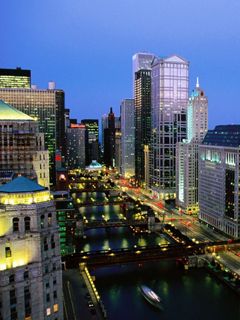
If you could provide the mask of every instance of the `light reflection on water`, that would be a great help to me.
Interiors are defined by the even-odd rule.
[[[233,292],[215,279],[207,274],[205,270],[201,269],[192,269],[186,272],[177,268],[174,262],[170,261],[159,262],[144,264],[141,268],[136,265],[127,265],[120,267],[111,267],[98,269],[92,272],[96,275],[96,285],[107,311],[109,320],[133,319],[142,320],[173,320],[177,319],[192,320],[208,320],[212,319],[225,320],[240,320],[240,310],[239,297]],[[163,305],[163,311],[159,311],[146,301],[140,293],[138,287],[143,284],[149,286],[161,297]],[[216,289],[219,294],[214,294]]]
[[[186,272],[177,268],[174,262],[170,261],[164,261],[160,263],[154,262],[141,265],[127,265],[97,269],[93,272],[96,276],[96,284],[107,311],[109,320],[135,319],[140,320],[173,320],[177,319],[192,320],[208,320],[212,319],[225,320],[240,320],[240,309],[239,298],[229,289],[214,279],[203,270],[194,269]],[[167,242],[163,237],[155,234],[139,234],[133,235],[128,228],[107,229],[109,230],[100,229],[86,231],[87,239],[82,241],[80,245],[84,251],[105,249],[112,248],[125,248],[136,245],[141,246],[163,244]],[[99,219],[103,213],[107,219],[112,219],[118,217],[120,210],[120,205],[113,206],[80,208],[80,212],[84,214],[89,219]],[[164,306],[164,311],[160,312],[153,308],[141,295],[138,288],[141,284],[145,284],[150,287],[162,298]]]

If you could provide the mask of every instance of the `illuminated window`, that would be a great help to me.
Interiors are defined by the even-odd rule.
[[[11,257],[12,253],[11,255],[11,251],[10,247],[5,247],[5,257],[7,258]]]
[[[46,314],[47,316],[51,315],[51,308],[47,308],[46,310]]]
[[[58,308],[59,310],[58,305],[59,304],[54,304],[53,306],[53,310],[54,312],[58,312]]]
[[[15,232],[19,231],[19,218],[13,218],[13,232]]]

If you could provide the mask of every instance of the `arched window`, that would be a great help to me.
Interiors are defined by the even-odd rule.
[[[52,224],[52,215],[50,212],[48,215],[48,226],[51,226]]]
[[[17,217],[13,218],[12,222],[13,224],[13,232],[15,232],[19,231],[19,218],[15,218]]]
[[[44,215],[41,215],[40,220],[41,229],[45,228],[44,227],[44,217],[45,219]]]
[[[30,231],[30,224],[31,220],[30,217],[25,217],[24,220],[25,227],[25,231]]]

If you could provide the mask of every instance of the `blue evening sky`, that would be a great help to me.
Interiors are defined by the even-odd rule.
[[[195,84],[196,76],[199,76],[201,86],[209,97],[209,127],[211,128],[216,124],[240,123],[240,46],[240,0],[125,0],[1,0],[0,7],[0,67],[13,68],[17,66],[32,70],[32,82],[42,88],[47,88],[47,81],[56,80],[57,87],[66,90],[66,107],[71,108],[71,116],[79,119],[100,117],[112,107],[117,115],[119,111],[119,106],[122,99],[132,97],[132,72],[131,57],[135,52],[146,51],[162,56],[177,54],[190,60],[190,90]]]

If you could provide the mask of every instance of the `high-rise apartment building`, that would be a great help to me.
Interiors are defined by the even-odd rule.
[[[58,229],[56,219],[55,205],[51,198],[50,191],[31,180],[24,177],[19,177],[4,185],[0,186],[0,282],[0,300],[1,304],[0,313],[0,318],[4,320],[15,319],[54,320],[56,319],[63,320],[62,281],[62,272]]]
[[[120,110],[121,108],[121,173],[125,178],[135,176],[135,114],[134,99],[124,99],[121,103]]]
[[[85,147],[86,139],[86,129],[85,125],[81,124],[71,124],[71,126],[67,129],[66,133],[67,147],[67,155],[66,159],[67,165],[69,169],[84,169],[86,165],[85,160],[86,162],[85,150],[86,152],[86,145]]]
[[[45,148],[44,137],[44,133],[39,133],[38,122],[29,116],[16,109],[0,100],[0,172],[10,171],[15,174],[23,175],[31,179],[37,179],[39,183],[45,187],[49,187],[49,159],[48,152]]]
[[[146,183],[145,176],[145,167],[144,146],[150,145],[151,137],[151,70],[141,69],[135,73],[135,80],[134,84],[135,94],[134,93],[135,101],[135,179],[141,184]]]
[[[231,237],[240,238],[240,203],[239,199],[240,189],[239,185],[240,175],[239,169],[240,165],[240,125],[219,125],[213,130],[208,131],[202,143],[199,147],[199,206],[200,210],[199,219],[211,226],[225,233]]]
[[[115,116],[111,107],[108,115],[107,128],[104,129],[104,162],[107,167],[115,167],[115,133],[116,129],[115,124]]]
[[[64,91],[55,89],[52,83],[50,83],[49,89],[14,89],[6,88],[0,89],[0,99],[26,114],[39,121],[39,131],[44,133],[46,146],[49,152],[49,158],[51,173],[51,179],[54,174],[54,158],[56,149],[63,150],[64,155],[65,140],[64,97]]]
[[[196,86],[189,99],[187,110],[187,140],[177,143],[176,158],[176,203],[184,212],[192,214],[194,213],[198,213],[199,209],[198,200],[198,146],[202,141],[207,132],[208,126],[208,100],[203,91],[199,86],[198,79]]]
[[[188,76],[189,62],[178,56],[174,55],[167,58],[155,58],[152,64],[151,99],[152,108],[151,113],[151,120],[152,132],[150,154],[150,185],[153,195],[161,199],[174,199],[176,196],[176,170],[175,166],[176,150],[176,144],[186,138],[186,109],[188,101],[188,92],[189,80]]]
[[[31,86],[31,71],[29,70],[24,70],[18,67],[19,68],[13,69],[5,69],[1,68],[0,71],[0,88],[30,88]]]
[[[86,129],[86,136],[87,134],[86,143],[86,165],[88,165],[94,160],[98,161],[99,159],[99,124],[97,119],[84,119],[80,122],[85,125]]]

